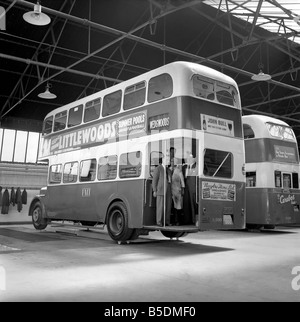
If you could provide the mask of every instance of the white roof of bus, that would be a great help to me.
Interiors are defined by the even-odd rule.
[[[124,88],[124,83],[126,83],[126,86],[140,82],[144,80],[163,73],[168,73],[171,75],[176,75],[176,73],[185,71],[190,74],[198,74],[235,86],[238,91],[238,86],[234,79],[214,69],[196,63],[181,61],[176,61],[178,62],[173,62],[160,67],[120,83],[108,88],[101,90],[101,95],[102,97],[113,90],[114,91]],[[69,103],[54,110],[48,113],[45,118],[55,114],[71,107],[79,105],[84,103],[87,101],[95,99],[99,97],[99,91],[95,93],[73,102]]]
[[[242,120],[243,124],[246,124],[250,125],[255,134],[256,139],[257,138],[270,137],[269,132],[265,124],[269,122],[272,123],[281,125],[289,127],[289,125],[285,122],[276,118],[271,117],[262,115],[245,115],[247,116],[242,116]]]

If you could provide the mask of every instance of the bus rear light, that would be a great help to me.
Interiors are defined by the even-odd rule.
[[[245,175],[246,174],[245,167],[245,163],[242,167],[242,174]]]
[[[243,207],[241,210],[241,216],[244,216],[245,212],[245,209]]]

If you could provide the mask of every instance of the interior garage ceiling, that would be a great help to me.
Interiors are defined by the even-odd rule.
[[[37,1],[8,0],[0,0],[0,6],[5,9],[5,16],[0,17],[0,22],[6,20],[5,28],[0,33],[0,113],[1,127],[41,131],[41,121],[49,111],[80,98],[170,62],[180,60],[192,61],[214,68],[234,78],[239,86],[244,114],[258,113],[280,118],[290,124],[300,140],[300,45],[299,0],[236,0],[210,1],[196,0],[41,0],[42,9],[51,19],[51,24],[44,26],[35,26],[24,21],[23,14],[32,10]],[[39,93],[44,92],[48,81],[51,85],[50,90],[58,96],[53,100],[46,100],[38,97]],[[251,76],[258,73],[260,68],[273,78],[268,81],[258,82],[251,80]]]

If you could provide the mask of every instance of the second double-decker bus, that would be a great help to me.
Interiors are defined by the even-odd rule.
[[[261,115],[248,115],[243,117],[243,121],[245,142],[246,164],[246,227],[258,229],[263,228],[271,229],[279,225],[287,225],[296,223],[300,223],[300,214],[299,210],[300,200],[299,177],[299,157],[297,140],[291,127],[285,122],[275,118]]]
[[[36,229],[45,229],[48,223],[56,221],[69,221],[79,223],[85,226],[106,226],[110,237],[119,243],[135,239],[140,235],[159,229],[165,237],[180,237],[188,233],[212,229],[245,229],[245,160],[240,96],[236,81],[222,73],[199,64],[187,62],[173,62],[56,109],[46,116],[44,122],[39,160],[47,160],[49,164],[48,184],[31,203],[29,213]],[[184,200],[182,220],[179,226],[158,226],[156,219],[156,198],[153,193],[153,174],[163,156],[170,154],[171,147],[175,152],[176,164],[183,168],[192,154],[197,165],[194,169],[195,191]],[[190,210],[189,201],[196,204],[196,212],[193,217]]]

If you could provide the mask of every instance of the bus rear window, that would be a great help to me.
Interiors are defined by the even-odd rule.
[[[120,111],[121,105],[122,91],[120,90],[117,91],[112,93],[105,96],[103,100],[103,108],[102,115],[103,117],[118,113]]]
[[[81,105],[74,107],[69,110],[68,127],[72,127],[81,124],[82,121],[83,105]]]
[[[171,76],[168,74],[163,74],[158,76],[154,77],[149,80],[148,91],[148,102],[154,102],[171,96],[173,92],[173,82]]]
[[[52,184],[57,184],[61,182],[62,172],[62,166],[61,164],[51,165],[49,172],[49,183]]]
[[[85,106],[84,115],[84,121],[85,123],[90,121],[98,119],[100,117],[101,105],[101,98],[97,98],[97,99],[87,102]]]
[[[49,116],[51,117],[46,118],[43,124],[43,133],[44,135],[49,134],[52,132],[53,120],[53,116]]]
[[[66,125],[67,116],[67,112],[66,110],[61,112],[55,115],[54,124],[54,132],[65,129]]]
[[[211,100],[214,100],[214,81],[204,77],[198,75],[194,75],[193,78],[193,89],[194,93],[196,96]]]
[[[295,137],[292,129],[289,127],[277,124],[272,124],[274,123],[267,122],[266,125],[271,136],[285,140],[289,140],[294,141],[295,139]]]
[[[221,103],[233,106],[238,106],[238,101],[237,97],[238,97],[236,89],[231,85],[225,84],[227,83],[222,83],[217,81],[216,90],[216,94],[217,100]]]
[[[141,162],[142,156],[140,151],[135,151],[137,152],[133,152],[122,154],[120,157],[120,165],[119,174],[120,178],[126,178],[139,177],[141,174]]]
[[[233,174],[232,172],[232,168],[233,160],[232,155],[230,152],[208,149],[206,149],[204,153],[204,167],[203,171],[204,175],[214,177],[231,178]]]
[[[143,105],[145,101],[146,90],[146,86],[145,82],[140,82],[140,83],[130,86],[125,89],[124,98],[123,109],[126,110]]]

